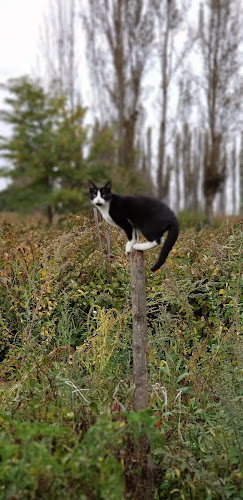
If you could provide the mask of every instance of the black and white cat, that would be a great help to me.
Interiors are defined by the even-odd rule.
[[[93,205],[97,207],[106,221],[112,225],[123,229],[128,237],[128,241],[126,245],[126,253],[130,253],[132,248],[143,251],[155,247],[163,242],[163,234],[168,230],[168,234],[158,259],[151,270],[155,271],[159,269],[165,261],[169,253],[176,241],[179,233],[179,225],[175,215],[167,205],[160,201],[154,198],[146,196],[121,196],[111,192],[111,182],[107,182],[103,187],[97,187],[91,180],[89,184],[90,192],[90,199]],[[143,243],[138,243],[138,231],[140,231],[148,241]]]

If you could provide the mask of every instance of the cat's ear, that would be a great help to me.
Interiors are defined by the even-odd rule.
[[[98,188],[97,187],[92,181],[91,181],[89,181],[89,188],[91,191]]]
[[[109,181],[105,184],[104,188],[107,190],[111,190],[112,185],[111,181]]]

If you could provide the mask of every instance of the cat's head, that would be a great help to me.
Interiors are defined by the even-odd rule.
[[[101,206],[107,203],[111,200],[111,183],[110,181],[105,184],[105,185],[101,187],[97,187],[91,180],[89,183],[90,197],[90,201],[96,206]]]

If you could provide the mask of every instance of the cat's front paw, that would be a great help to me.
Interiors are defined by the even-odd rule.
[[[126,245],[126,254],[129,254],[131,251],[133,247],[134,243],[134,242],[135,241],[131,240],[127,242]]]

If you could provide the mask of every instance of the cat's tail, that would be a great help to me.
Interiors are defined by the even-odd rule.
[[[161,250],[161,252],[157,261],[151,269],[151,271],[155,272],[156,271],[162,266],[175,243],[178,237],[179,233],[179,224],[176,218],[175,218],[171,224],[171,225],[168,231],[168,235],[164,244]]]

